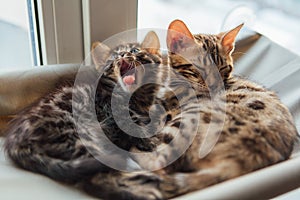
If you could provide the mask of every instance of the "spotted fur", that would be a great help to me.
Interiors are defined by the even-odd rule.
[[[148,124],[150,120],[149,115],[149,109],[153,102],[157,87],[155,83],[164,79],[164,74],[156,71],[165,71],[159,69],[161,61],[158,38],[154,32],[149,32],[142,44],[132,43],[118,46],[112,49],[101,43],[95,43],[93,47],[93,59],[97,69],[93,68],[84,70],[80,79],[66,81],[61,84],[59,88],[42,98],[32,105],[20,112],[10,124],[8,129],[4,147],[8,156],[17,166],[33,172],[40,173],[56,180],[78,185],[91,193],[98,192],[97,196],[105,198],[117,197],[123,199],[133,198],[133,190],[130,194],[125,188],[118,188],[118,192],[109,189],[98,191],[92,191],[93,176],[97,177],[97,173],[111,171],[112,175],[116,171],[96,160],[98,155],[105,156],[112,162],[120,163],[121,167],[125,169],[140,168],[131,158],[116,153],[110,149],[110,145],[103,142],[106,137],[121,149],[128,150],[133,147],[143,151],[151,151],[155,144],[146,138],[131,136],[122,131],[116,123],[112,112],[111,101],[114,97],[117,102],[116,114],[122,117],[122,111],[129,111],[134,122],[141,126]],[[122,78],[130,70],[138,70],[142,69],[144,74],[136,74],[144,81],[149,81],[153,84],[136,83],[143,85],[137,90],[130,85],[125,87]],[[123,99],[131,95],[129,106]],[[140,128],[141,136],[146,136],[147,132]],[[101,73],[101,77],[96,85],[90,80],[97,80]],[[150,194],[145,193],[139,195],[141,199]],[[96,117],[95,121],[93,114],[96,110]],[[119,88],[115,92],[113,88]]]
[[[184,111],[186,113],[194,113],[194,115],[185,114],[181,115],[182,119],[181,123],[185,125],[179,136],[192,134],[195,130],[191,122],[193,118],[200,119],[197,134],[189,148],[181,158],[164,169],[167,174],[163,179],[160,188],[167,198],[172,197],[206,187],[283,161],[290,157],[297,134],[293,119],[288,109],[282,103],[275,93],[267,89],[260,85],[243,78],[231,75],[233,64],[231,54],[234,48],[234,39],[240,28],[228,32],[215,35],[196,34],[193,39],[200,49],[199,52],[205,52],[211,62],[203,64],[203,60],[195,63],[192,69],[202,67],[216,67],[220,73],[224,83],[224,90],[209,99],[199,99],[199,106],[190,104]],[[230,35],[233,39],[228,39],[233,43],[228,46],[224,46],[223,40],[226,35]],[[174,21],[173,26],[182,26],[182,21]],[[211,148],[208,144],[216,139],[217,143]],[[177,140],[182,142],[186,137],[181,137]],[[207,155],[199,153],[203,148]],[[167,156],[170,156],[174,152],[167,152]],[[226,102],[226,107],[219,106]],[[186,68],[186,63],[182,63],[184,68]],[[180,64],[175,66],[180,69]],[[176,144],[180,147],[180,142]],[[174,145],[174,150],[178,147]],[[194,77],[190,78],[193,82]],[[202,59],[201,55],[198,59]],[[199,67],[198,63],[202,63]]]
[[[95,196],[104,198],[139,199],[162,199],[169,198],[200,189],[288,159],[291,153],[297,133],[291,116],[287,108],[281,103],[276,94],[259,85],[239,77],[231,76],[233,65],[231,55],[234,48],[231,32],[215,35],[199,35],[191,38],[190,32],[184,28],[184,33],[189,33],[190,41],[186,42],[184,38],[172,37],[168,44],[171,52],[169,56],[172,69],[167,68],[169,77],[163,87],[157,89],[157,98],[151,103],[160,104],[168,112],[159,117],[164,126],[150,141],[155,141],[148,150],[154,152],[161,147],[166,149],[147,159],[141,160],[132,157],[142,168],[146,169],[150,166],[164,166],[169,158],[184,150],[187,144],[191,143],[186,152],[177,160],[165,168],[155,172],[133,172],[129,173],[112,171],[106,172],[99,170],[77,184],[88,192]],[[138,142],[132,141],[130,146],[124,147],[134,151],[142,152],[146,150],[138,147]],[[212,142],[217,141],[213,148],[202,142]],[[190,50],[187,48],[194,42],[198,48]],[[177,26],[182,26],[182,22],[176,21],[171,24]],[[144,108],[138,107],[135,111],[144,113]],[[140,119],[147,119],[143,123],[148,122],[149,118],[139,115]],[[132,138],[121,138],[120,142],[127,141]],[[149,113],[149,106],[145,106],[145,112]],[[143,105],[136,102],[132,105]],[[209,129],[211,134],[205,135]],[[221,73],[216,75],[215,70]],[[221,85],[218,81],[221,76]],[[159,67],[157,73],[163,68]],[[225,92],[219,89],[225,88]],[[226,107],[220,106],[226,103]],[[149,95],[145,93],[142,97]],[[196,95],[192,92],[196,91]]]
[[[166,124],[159,134],[167,136],[167,142],[170,148],[165,148],[164,152],[146,161],[145,165],[159,165],[163,166],[168,159],[181,151],[185,144],[192,140],[191,144],[187,150],[180,158],[163,169],[156,172],[150,173],[143,177],[135,174],[127,174],[128,178],[126,183],[129,188],[132,180],[139,181],[147,186],[151,182],[155,191],[159,191],[163,198],[170,198],[207,187],[286,160],[290,157],[297,134],[293,119],[288,109],[282,103],[275,93],[260,85],[243,78],[231,75],[233,67],[231,55],[234,48],[234,39],[238,31],[229,38],[230,44],[226,42],[221,46],[223,37],[233,32],[229,32],[216,35],[210,35],[198,34],[191,38],[198,47],[197,52],[201,52],[201,55],[189,54],[196,49],[189,50],[188,48],[191,42],[169,32],[168,39],[169,43],[171,66],[187,80],[189,80],[197,92],[198,101],[191,101],[192,95],[183,90],[187,100],[180,106],[176,106],[167,113],[165,117]],[[223,91],[208,93],[207,87],[213,85],[216,76],[209,77],[209,72],[212,67],[217,68],[222,78]],[[186,38],[192,36],[182,21],[176,20],[170,25],[171,29],[184,33]],[[192,56],[183,58],[183,54]],[[216,86],[212,91],[220,89]],[[153,181],[149,181],[149,177],[153,177]],[[171,138],[174,142],[170,143]]]

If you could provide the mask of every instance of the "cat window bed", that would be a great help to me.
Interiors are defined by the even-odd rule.
[[[284,103],[288,106],[294,117],[299,132],[300,128],[300,94],[299,90],[300,64],[300,57],[279,46],[265,37],[256,33],[246,33],[237,43],[234,55],[236,61],[235,66],[235,73],[246,76],[276,91]],[[300,143],[295,145],[295,150],[291,159],[273,166],[257,171],[235,179],[224,182],[200,191],[195,192],[182,196],[176,199],[265,199],[274,197],[300,187]],[[79,65],[58,65],[56,66],[46,66],[35,70],[14,72],[14,73],[0,75],[0,136],[8,121],[16,112],[32,102],[48,91],[54,88],[56,83],[61,79],[67,76],[74,76]],[[0,188],[1,199],[60,199],[66,200],[71,199],[94,199],[75,189],[52,180],[46,177],[16,168],[12,164],[5,156],[2,147],[4,139],[0,137]]]

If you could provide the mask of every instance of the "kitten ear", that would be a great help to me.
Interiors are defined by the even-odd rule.
[[[187,27],[183,21],[177,19],[171,22],[168,28],[167,40],[167,44],[168,48],[171,52],[178,53],[180,50],[181,49],[191,44],[194,44],[194,38],[192,34]]]
[[[147,50],[149,53],[154,54],[159,54],[160,50],[160,43],[159,39],[157,35],[154,31],[149,31],[151,32],[148,32],[143,41],[141,45],[142,48]]]
[[[98,70],[105,65],[107,59],[110,53],[110,48],[106,45],[102,43],[97,41],[92,44],[92,53],[91,51],[93,61],[95,65],[97,70]]]
[[[221,41],[222,46],[226,53],[228,54],[232,53],[233,49],[234,51],[235,40],[237,35],[242,27],[243,27],[244,23],[241,24],[235,28],[231,30],[221,34],[222,36],[223,34]]]

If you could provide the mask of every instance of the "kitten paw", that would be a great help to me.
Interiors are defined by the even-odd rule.
[[[127,174],[123,179],[122,177],[119,181],[119,185],[121,185],[125,188],[126,194],[126,196],[130,198],[130,199],[147,200],[159,200],[164,199],[162,194],[159,190],[159,184],[161,180],[159,176],[155,174],[146,172],[135,172],[137,173],[133,173]]]
[[[130,199],[139,200],[160,200],[165,199],[162,193],[159,189],[160,182],[162,181],[158,175],[153,173],[147,172],[133,172],[129,173],[117,172],[112,173],[100,173],[94,176],[90,179],[84,181],[77,184],[77,187],[81,188],[88,193],[96,197],[103,199],[115,199],[126,200]]]
[[[154,139],[143,138],[136,146],[137,149],[141,151],[144,151],[149,152],[154,150],[158,144],[157,144],[158,142]]]
[[[159,170],[163,168],[168,164],[166,159],[164,155],[160,153],[155,151],[146,153],[142,152],[135,148],[132,148],[131,151],[131,152],[136,153],[138,154],[132,157],[133,161],[134,159],[142,169],[150,171],[154,171]],[[140,155],[137,153],[141,153]]]

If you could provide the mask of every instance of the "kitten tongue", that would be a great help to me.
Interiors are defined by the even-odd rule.
[[[132,85],[135,81],[135,76],[133,75],[130,75],[123,77],[123,82],[127,85]]]

